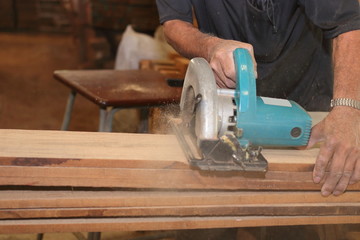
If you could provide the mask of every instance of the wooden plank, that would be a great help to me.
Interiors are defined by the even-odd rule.
[[[106,160],[108,165],[119,167],[134,167],[135,162],[144,168],[151,167],[156,163],[161,163],[172,168],[169,164],[181,165],[188,168],[186,159],[174,135],[141,134],[109,133],[87,132],[41,131],[0,129],[0,153],[1,165],[8,164],[12,161],[11,165],[49,165],[55,164],[65,166],[70,162],[78,164],[80,160],[86,159],[87,164],[93,164],[88,160]],[[306,151],[292,150],[265,149],[263,153],[269,162],[272,170],[279,170],[275,167],[281,167],[284,163],[286,168],[292,165],[309,168],[314,162],[318,149],[314,149]],[[318,112],[311,113],[314,123],[318,122],[324,117],[326,113]],[[54,159],[47,164],[46,160],[42,161],[40,159],[50,159]],[[99,165],[104,167],[104,161]]]
[[[70,218],[119,217],[190,217],[194,216],[198,217],[217,216],[315,216],[356,215],[360,215],[360,204],[348,203],[340,204],[315,204],[311,205],[301,204],[271,205],[244,205],[223,206],[219,205],[215,206],[211,205],[205,206],[179,206],[175,207],[171,206],[149,207],[123,207],[101,208],[56,208],[46,209],[42,208],[34,209],[0,209],[0,219],[37,219],[44,218],[48,219],[53,218]]]
[[[136,188],[200,189],[221,189],[238,190],[245,189],[268,190],[318,190],[321,186],[312,182],[312,170],[318,149],[306,150],[291,150],[267,149],[262,152],[269,162],[269,171],[265,174],[253,174],[234,172],[203,172],[190,168],[174,135],[138,134],[79,132],[46,131],[32,130],[10,130],[2,129],[0,143],[0,185],[53,186],[115,187]],[[349,186],[348,190],[360,190],[360,183]]]
[[[118,164],[117,167],[126,167],[128,163],[132,168],[134,163],[139,161],[139,166],[145,167],[152,167],[153,163],[163,163],[167,164],[178,163],[187,166],[187,163],[182,151],[178,145],[175,136],[167,135],[134,134],[116,133],[82,132],[60,131],[26,130],[15,130],[1,129],[0,132],[1,137],[0,142],[0,158],[7,158],[6,163],[1,159],[1,164],[9,164],[9,159],[12,165],[22,165],[28,163],[32,165],[31,161],[37,161],[34,159],[58,159],[50,162],[43,161],[42,164],[39,160],[38,165],[50,165],[54,164],[66,166],[67,162],[72,161],[76,165],[77,161],[84,159],[101,160],[112,160],[112,164]]]
[[[323,198],[319,193],[311,192],[217,192],[195,192],[133,191],[29,191],[1,191],[0,210],[0,219],[45,218],[103,217],[128,217],[183,216],[198,216],[297,216],[356,215],[360,215],[360,192],[349,192],[339,197],[333,197]]]
[[[47,131],[25,130],[2,130],[0,132],[2,137],[0,141],[0,185],[56,186],[114,187],[143,188],[198,189],[229,189],[233,190],[246,189],[277,190],[318,190],[321,186],[312,182],[312,170],[315,158],[318,150],[276,150],[272,149],[264,150],[264,154],[269,162],[269,171],[264,175],[255,176],[242,173],[201,172],[190,168],[174,136],[170,135],[131,134]],[[349,186],[348,190],[360,190],[360,183]]]
[[[146,169],[112,168],[63,168],[41,167],[0,167],[0,184],[5,185],[47,186],[57,186],[112,187],[137,188],[154,188],[177,189],[216,189],[239,190],[243,189],[270,190],[318,190],[321,186],[312,182],[310,172],[294,172],[290,174],[283,172],[268,172],[265,178],[249,178],[240,174],[235,174],[232,176],[215,173],[203,173],[191,170]],[[349,187],[350,190],[357,190],[360,184],[356,184]]]
[[[0,185],[7,185],[46,186],[112,187],[162,189],[210,189],[242,190],[246,189],[261,190],[317,190],[321,188],[321,184],[314,184],[312,180],[312,172],[281,172],[271,171],[267,172],[265,176],[255,177],[240,173],[201,172],[190,169],[145,169],[137,168],[133,169],[127,168],[107,168],[45,167],[20,167],[4,166],[0,168]],[[349,185],[348,190],[360,190],[360,183]]]
[[[106,207],[145,207],[168,206],[191,206],[225,205],[278,204],[302,204],[326,203],[330,204],[349,203],[360,203],[360,191],[350,191],[340,196],[336,196],[322,197],[320,193],[316,191],[217,191],[122,191],[63,191],[39,190],[35,191],[17,190],[8,191],[2,190],[1,193],[0,204],[1,208],[13,209],[26,208],[57,208]]]
[[[0,141],[1,160],[0,165],[14,165],[18,166],[25,165],[40,165],[44,166],[48,165],[75,166],[103,166],[103,162],[107,162],[107,166],[126,167],[134,167],[139,166],[146,168],[156,166],[173,167],[173,163],[176,166],[189,167],[186,159],[174,135],[137,134],[117,133],[81,132],[52,131],[34,130],[13,130],[1,129],[0,133],[2,137]],[[282,150],[266,149],[263,153],[273,168],[280,167],[283,163],[287,167],[291,164],[301,167],[307,167],[313,164],[318,150],[314,149],[305,151],[295,150]],[[94,165],[97,160],[103,160],[99,164]],[[46,159],[55,159],[50,161]]]
[[[87,219],[83,218],[75,219],[52,219],[30,220],[8,220],[0,221],[0,234],[17,233],[31,233],[40,232],[44,233],[53,232],[95,232],[118,231],[134,231],[141,230],[145,231],[156,230],[190,229],[209,228],[247,227],[264,226],[308,225],[333,224],[337,224],[360,223],[360,215],[344,215],[342,216],[296,216],[266,217],[262,216],[256,217],[250,217],[246,216],[242,217],[233,216],[221,217],[165,217],[127,218],[93,218]]]
[[[30,156],[26,157],[20,153],[9,153],[3,152],[0,157],[0,166],[32,166],[87,167],[92,167],[105,168],[109,167],[126,168],[169,168],[173,169],[184,168],[188,170],[189,166],[182,152],[178,152],[177,142],[174,142],[174,136],[164,135],[169,137],[166,145],[177,155],[173,155],[169,153],[160,154],[156,156],[157,153],[149,155],[147,160],[141,156],[135,157],[135,148],[132,156],[124,156],[118,148],[108,149],[109,153],[105,153],[101,159],[100,153],[94,153],[94,157],[90,158],[92,153],[82,150],[67,149],[66,153],[61,154],[46,152],[41,152],[37,146],[22,150]],[[303,150],[281,150],[267,149],[262,151],[269,162],[269,169],[272,171],[312,171],[314,160],[319,149]],[[120,152],[118,156],[111,156],[115,159],[111,159],[110,152],[114,154],[114,150]],[[129,137],[127,133],[118,135],[122,139]],[[60,138],[63,136],[52,136],[48,139]],[[101,147],[92,146],[89,148],[96,148],[102,151]],[[38,131],[26,130],[34,133],[38,135]],[[79,153],[90,156],[79,156]],[[51,147],[49,147],[44,151],[50,151]],[[154,136],[144,134],[144,137]],[[3,148],[6,152],[10,148]],[[15,151],[15,149],[10,149],[10,151]],[[77,133],[71,132],[75,135]],[[173,142],[173,145],[169,144]],[[33,141],[33,139],[28,140]]]
[[[141,134],[115,133],[85,132],[59,131],[33,130],[20,130],[0,129],[1,138],[0,141],[1,158],[17,159],[26,158],[26,159],[39,158],[50,158],[68,160],[93,159],[121,160],[121,164],[126,165],[130,161],[139,161],[143,164],[153,162],[180,163],[186,166],[188,165],[185,157],[174,135]],[[282,164],[314,164],[313,157],[317,155],[318,149],[306,150],[293,150],[265,149],[263,153],[271,165]]]

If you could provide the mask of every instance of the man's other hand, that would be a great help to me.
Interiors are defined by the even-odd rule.
[[[354,184],[360,180],[360,112],[359,110],[348,107],[339,106],[334,108],[323,121],[313,127],[308,147],[311,147],[318,142],[322,142],[318,156],[316,160],[313,175],[313,182],[318,183],[323,182],[321,192],[323,196],[336,195],[341,195],[346,189],[349,184]]]

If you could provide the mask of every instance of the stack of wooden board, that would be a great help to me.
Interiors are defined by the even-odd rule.
[[[360,223],[360,193],[356,191],[347,193],[340,197],[334,197],[322,198],[318,192],[303,191],[299,192],[289,192],[217,191],[146,191],[126,190],[110,191],[98,190],[86,191],[82,190],[64,191],[44,191],[15,190],[11,191],[1,191],[0,208],[0,233],[23,233],[54,232],[121,231],[187,229],[204,228],[290,225]]]
[[[312,180],[312,171],[318,149],[306,150],[292,150],[266,149],[262,152],[270,164],[267,174],[260,174],[205,172],[190,168],[174,135],[49,131],[27,130],[10,130],[2,129],[0,133],[0,224],[0,233],[58,232],[87,231],[154,230],[258,226],[320,224],[360,223],[360,183],[351,185],[346,193],[338,197],[332,196],[325,198],[320,195],[320,184],[314,184]]]

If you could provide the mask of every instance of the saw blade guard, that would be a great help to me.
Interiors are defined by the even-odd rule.
[[[190,61],[187,70],[180,102],[181,118],[188,124],[192,124],[198,141],[213,139],[218,139],[218,106],[217,102],[218,102],[217,88],[215,78],[212,70],[206,60],[202,58],[195,58]]]

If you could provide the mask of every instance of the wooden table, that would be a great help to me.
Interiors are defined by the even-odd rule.
[[[54,78],[67,86],[71,89],[61,129],[65,131],[68,127],[71,116],[72,109],[77,92],[100,107],[100,114],[99,131],[111,131],[112,120],[115,112],[120,109],[125,108],[145,107],[156,106],[179,102],[182,88],[169,86],[167,82],[166,77],[156,70],[142,70],[58,70],[54,72]]]
[[[209,228],[294,225],[304,225],[360,223],[360,183],[351,185],[346,193],[338,197],[322,197],[319,190],[321,186],[312,182],[312,170],[318,149],[306,150],[292,150],[266,149],[262,152],[269,162],[269,171],[264,175],[252,175],[241,173],[227,173],[203,172],[190,168],[174,135],[169,135],[84,132],[22,130],[8,130],[2,129],[0,135],[0,233],[73,232],[83,231],[87,232],[186,229]]]

